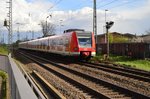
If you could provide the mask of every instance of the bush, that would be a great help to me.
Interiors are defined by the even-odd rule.
[[[8,49],[7,45],[0,45],[0,54],[7,55],[8,55]]]
[[[2,78],[2,84],[1,91],[2,97],[0,98],[4,99],[7,99],[7,74],[5,72],[1,71],[0,70],[0,75]]]

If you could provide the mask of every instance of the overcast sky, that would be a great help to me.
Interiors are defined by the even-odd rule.
[[[42,28],[38,25],[42,19],[43,20],[45,21],[47,16],[51,14],[53,16],[48,18],[48,21],[51,22],[56,25],[57,33],[58,34],[64,30],[64,29],[73,28],[79,28],[91,31],[93,30],[92,24],[93,26],[93,0],[12,0],[13,2],[13,29],[14,33],[16,31],[18,26],[16,23],[21,23],[20,27],[20,31],[30,31],[28,30],[40,31],[41,29]],[[107,9],[106,16],[107,21],[113,21],[115,22],[114,26],[109,30],[124,33],[130,33],[139,35],[144,34],[146,30],[150,29],[150,0],[97,0],[97,20],[98,34],[102,34],[104,32],[103,27],[105,23],[105,9]],[[0,29],[1,31],[8,30],[4,27],[3,26],[3,22],[5,18],[8,19],[7,14],[8,12],[8,8],[6,8],[8,5],[7,1],[10,1],[8,0],[0,0]],[[60,29],[60,20],[62,20],[62,25]]]

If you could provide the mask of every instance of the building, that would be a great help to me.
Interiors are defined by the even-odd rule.
[[[137,37],[133,37],[131,40],[132,43],[137,43],[144,42],[143,38],[140,36],[135,36]]]
[[[143,38],[143,42],[148,43],[150,43],[150,33],[149,35],[145,35],[141,36]]]

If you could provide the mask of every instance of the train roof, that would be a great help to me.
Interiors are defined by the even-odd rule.
[[[72,32],[76,32],[75,31],[77,32],[80,31],[84,32],[82,31],[86,31],[83,29],[68,29],[63,32],[65,33]]]
[[[59,37],[60,36],[72,34],[74,32],[78,33],[76,34],[85,35],[87,33],[88,34],[93,32],[87,31],[86,31],[83,29],[67,29],[69,30],[65,30],[64,33],[64,34],[59,35],[55,35],[41,38],[36,39],[28,41],[20,42],[20,44],[26,43],[29,42],[29,43],[32,42],[39,40],[44,40],[45,39]]]

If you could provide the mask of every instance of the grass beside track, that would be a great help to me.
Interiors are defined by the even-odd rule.
[[[146,60],[134,60],[130,61],[120,61],[116,62],[116,63],[128,65],[132,67],[133,67],[144,70],[149,71],[150,71],[150,61]]]
[[[150,60],[144,60],[134,59],[129,57],[121,56],[113,56],[111,55],[109,59],[109,61],[114,63],[124,65],[130,67],[136,68],[148,71],[150,71]],[[92,60],[100,62],[105,61],[101,55],[99,56],[97,56],[92,59]]]
[[[1,97],[0,98],[3,99],[7,99],[7,74],[4,72],[0,70],[0,76],[2,77],[2,81],[1,92]]]
[[[6,45],[0,45],[0,54],[4,55],[8,55],[8,50]]]

